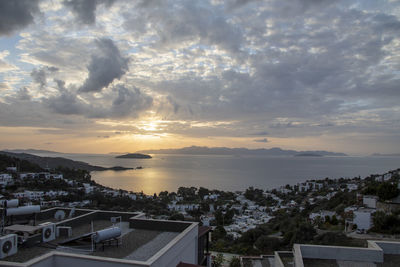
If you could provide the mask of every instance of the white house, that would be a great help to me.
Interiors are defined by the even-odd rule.
[[[205,200],[217,200],[219,196],[218,194],[209,194],[211,195],[206,195],[202,198]]]
[[[46,194],[42,191],[30,191],[24,190],[26,191],[22,192],[13,193],[13,196],[16,198],[26,198],[30,200],[41,200],[45,195]]]
[[[39,177],[39,174],[35,173],[20,173],[19,176],[20,179],[25,179],[30,178],[28,179],[37,178]]]
[[[96,187],[92,186],[88,183],[83,183],[84,189],[86,194],[89,194],[93,192],[95,188]]]
[[[360,208],[357,210],[353,211],[354,216],[353,223],[357,225],[357,229],[362,230],[369,230],[373,225],[372,218],[372,214],[376,212],[376,210],[375,209],[365,208]]]
[[[324,218],[329,217],[330,219],[335,215],[337,214],[333,211],[330,211],[322,210],[316,213],[312,213],[309,215],[309,219],[313,221],[318,217],[320,217],[324,222],[325,220],[326,219]]]
[[[378,201],[378,197],[376,196],[368,195],[364,195],[363,198],[363,205],[368,208],[371,208],[376,209],[377,201]]]
[[[63,179],[63,174],[50,174],[50,178],[53,179]]]
[[[17,167],[7,167],[6,170],[10,172],[17,172]]]
[[[356,184],[348,184],[346,185],[348,190],[351,191],[357,190],[358,189],[358,185]]]

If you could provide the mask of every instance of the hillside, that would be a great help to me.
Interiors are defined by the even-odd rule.
[[[54,169],[60,166],[65,167],[72,169],[80,169],[88,171],[93,171],[114,170],[125,170],[133,168],[117,167],[106,168],[99,166],[94,166],[84,162],[76,161],[60,157],[42,157],[25,153],[15,153],[3,151],[0,151],[0,154],[6,155],[12,157],[17,158],[21,160],[25,160],[38,165],[42,168],[50,168]]]

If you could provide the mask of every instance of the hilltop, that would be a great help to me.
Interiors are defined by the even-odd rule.
[[[65,167],[72,169],[80,169],[88,171],[92,171],[115,170],[125,170],[132,169],[134,168],[116,167],[106,168],[104,167],[91,165],[87,163],[79,161],[75,161],[73,160],[60,157],[43,157],[25,153],[16,153],[4,151],[0,151],[0,155],[1,154],[16,158],[23,160],[25,160],[38,165],[42,168],[49,168],[53,169],[60,166]]]

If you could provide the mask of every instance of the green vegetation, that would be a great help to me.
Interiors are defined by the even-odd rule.
[[[375,232],[387,234],[400,234],[400,221],[399,212],[394,213],[390,214],[386,214],[382,211],[378,211],[374,213],[373,219],[374,227],[370,231]]]
[[[385,183],[381,183],[378,187],[377,192],[378,197],[382,200],[387,200],[391,199],[395,197],[399,194],[399,189],[397,188],[397,184],[394,184],[390,182],[383,182]]]
[[[229,267],[239,267],[241,266],[240,262],[240,258],[236,257],[232,257],[230,262],[229,263]]]
[[[26,160],[22,160],[17,158],[8,156],[3,154],[0,154],[0,172],[5,172],[7,167],[17,167],[19,172],[42,172],[45,170],[42,168],[38,165],[30,162]]]

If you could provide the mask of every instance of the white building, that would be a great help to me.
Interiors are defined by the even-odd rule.
[[[176,201],[172,201],[172,204],[168,204],[168,209],[171,211],[178,211],[182,212],[187,211],[191,211],[195,210],[199,208],[199,204],[177,204]]]
[[[36,254],[37,244],[23,249],[16,247],[15,258],[0,259],[0,266],[43,267],[62,267],[75,266],[96,267],[100,266],[105,267],[121,267],[125,266],[144,267],[181,266],[191,266],[195,264],[201,264],[207,266],[211,266],[208,251],[209,227],[199,227],[197,222],[181,222],[143,219],[144,214],[137,213],[102,211],[94,211],[83,209],[80,211],[87,214],[85,214],[71,218],[67,218],[59,223],[71,227],[73,237],[79,239],[79,235],[75,235],[78,231],[87,228],[87,219],[94,220],[94,224],[98,221],[110,221],[110,217],[121,217],[121,234],[119,242],[125,242],[130,239],[136,240],[137,246],[133,247],[129,246],[124,248],[120,246],[116,250],[124,249],[129,257],[110,254],[110,249],[115,249],[115,240],[110,241],[103,246],[99,242],[96,250],[96,254],[88,253],[82,253],[82,250],[73,249],[69,244],[63,243],[64,250],[56,250],[45,246],[40,249],[44,253]],[[141,241],[135,237],[139,237],[151,231],[159,233],[156,237],[149,237],[145,240]],[[55,213],[59,208],[52,209],[43,211],[43,215]],[[14,234],[13,227],[5,230],[10,234]],[[14,262],[21,258],[28,259],[22,263]],[[56,238],[51,242],[56,245],[60,240]],[[163,241],[160,243],[158,236],[163,235]],[[65,213],[70,213],[67,209]]]
[[[6,170],[10,172],[17,172],[17,167],[7,167]]]
[[[35,173],[20,173],[19,176],[20,179],[29,179],[38,178],[39,176],[39,174]]]
[[[30,200],[41,200],[45,196],[45,192],[41,191],[30,191],[26,190],[23,192],[12,193],[15,198],[26,198]]]
[[[357,225],[357,229],[360,230],[368,230],[373,226],[372,215],[372,214],[376,212],[376,210],[375,209],[365,208],[360,208],[357,210],[353,211],[354,216],[353,223]]]
[[[205,200],[217,200],[219,196],[218,194],[209,194],[211,195],[206,195],[202,198]]]
[[[348,184],[346,185],[348,190],[351,191],[357,190],[358,189],[358,185],[356,184]]]
[[[376,196],[368,195],[364,195],[363,198],[363,205],[368,208],[371,208],[376,209],[377,201],[378,201],[378,197]]]
[[[316,213],[312,213],[309,215],[309,219],[313,221],[317,218],[320,217],[324,222],[325,220],[326,219],[324,218],[329,217],[330,219],[335,215],[337,214],[333,211],[330,211],[322,210]]]
[[[4,174],[0,174],[0,186],[4,187],[13,183],[14,181],[12,175],[7,173],[2,173]]]
[[[88,183],[83,183],[85,193],[88,194],[92,193],[94,192],[95,186],[92,186]]]

